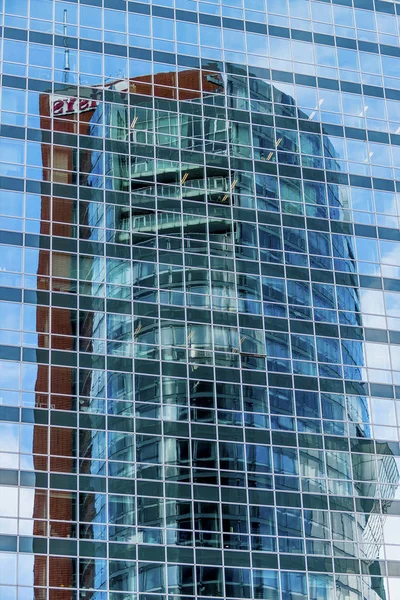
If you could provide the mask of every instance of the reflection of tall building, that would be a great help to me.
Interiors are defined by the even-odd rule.
[[[161,360],[183,365],[186,360],[193,365],[190,386],[190,420],[208,426],[212,421],[214,386],[196,378],[196,370],[215,361],[216,367],[241,368],[250,373],[290,374],[290,355],[298,376],[313,375],[312,357],[317,353],[319,377],[339,378],[338,341],[321,337],[316,348],[308,335],[291,335],[291,356],[285,346],[290,340],[283,327],[266,332],[266,343],[257,330],[229,326],[236,311],[255,319],[262,313],[261,297],[266,302],[264,312],[272,318],[285,316],[282,303],[289,303],[290,318],[310,319],[310,310],[301,306],[310,286],[293,278],[284,290],[268,270],[261,289],[257,273],[235,273],[227,267],[234,247],[237,259],[253,260],[259,251],[270,264],[278,264],[282,246],[293,266],[301,266],[305,249],[313,253],[314,268],[326,267],[325,248],[333,241],[324,232],[309,232],[307,240],[301,230],[287,229],[282,245],[275,220],[255,226],[251,219],[232,219],[232,211],[246,210],[251,194],[256,194],[261,206],[271,209],[279,196],[288,204],[300,193],[295,179],[277,180],[274,169],[276,162],[295,167],[303,150],[305,163],[319,168],[319,137],[303,135],[302,145],[289,129],[276,133],[257,112],[274,97],[294,108],[292,100],[263,80],[251,80],[250,95],[256,124],[252,128],[254,158],[259,162],[255,185],[240,164],[249,158],[249,129],[239,119],[241,99],[246,96],[241,77],[216,72],[188,70],[176,75],[170,72],[115,82],[105,91],[115,103],[97,99],[104,91],[94,90],[91,99],[78,101],[74,95],[41,95],[41,127],[59,137],[60,145],[43,146],[43,170],[53,186],[52,196],[42,196],[42,231],[65,241],[65,250],[75,230],[79,232],[79,256],[57,249],[39,251],[39,273],[47,276],[52,268],[52,292],[82,293],[82,309],[37,307],[39,346],[47,349],[50,332],[52,350],[82,353],[78,369],[50,366],[50,407],[55,410],[97,413],[108,395],[108,414],[133,416],[134,388],[137,417],[152,417],[157,399],[162,395],[168,420],[179,422],[187,412],[186,380],[163,377],[162,390],[154,377],[136,374],[134,387],[125,367],[105,376],[96,361],[104,351],[116,360],[157,358],[161,341]],[[308,509],[303,513],[307,553],[348,561],[363,560],[364,587],[342,574],[336,583],[337,592],[371,600],[386,600],[378,558],[384,541],[376,481],[391,483],[389,495],[381,500],[390,505],[399,476],[390,451],[376,464],[362,454],[353,455],[353,475],[362,515]],[[228,469],[221,477],[222,485],[241,487],[241,475],[231,473],[245,467],[239,451],[219,446],[219,461],[209,442],[193,439],[191,451],[185,439],[167,437],[161,450],[161,439],[137,431],[135,452],[132,434],[109,430],[108,439],[109,475],[157,480],[164,461],[167,480],[189,483],[188,466],[192,466],[195,485],[215,485],[214,465]],[[52,493],[55,519],[51,521],[49,535],[58,538],[104,539],[157,544],[163,509],[159,498],[129,496],[109,495],[107,518],[104,494],[93,492]],[[55,472],[105,475],[104,431],[83,427],[76,436],[73,429],[55,428],[51,432],[51,470]],[[136,584],[131,562],[116,561],[107,571],[102,561],[58,559],[49,585],[63,589],[57,597],[70,598],[68,589],[79,583],[87,599],[108,580],[113,589],[134,591]],[[342,452],[300,449],[303,492],[346,495],[350,465]],[[360,393],[345,405],[343,395],[326,392],[321,397],[326,433],[340,436],[348,418],[358,440],[370,438],[369,415],[362,384],[352,385]],[[212,275],[213,308],[227,314],[220,324],[183,323],[171,317],[161,321],[161,329],[150,308],[155,302],[177,308],[185,302],[195,310],[210,308],[210,282],[205,260],[205,242],[221,266]],[[194,511],[196,545],[218,548],[219,514],[218,504],[197,502]],[[247,447],[248,486],[268,490],[272,483],[265,445]],[[190,545],[190,504],[169,499],[166,517],[174,528],[174,544]],[[288,449],[272,446],[276,486],[285,493],[295,484],[296,460]],[[240,509],[223,520],[223,548],[235,550],[247,549]],[[251,508],[252,551],[270,551],[275,544],[264,532],[273,531],[270,518]],[[278,386],[270,395],[272,428],[287,430],[292,396]],[[277,517],[291,542],[280,542],[280,552],[289,552],[290,543],[296,548],[298,508],[278,508]],[[249,426],[263,427],[263,400],[254,396],[257,386],[243,391]],[[321,321],[329,320],[333,303],[331,286],[315,284],[312,291]],[[316,218],[328,216],[325,187],[309,183],[305,192]],[[350,379],[360,380],[364,359],[362,346],[349,343],[345,348]],[[206,569],[198,572],[200,594],[221,595],[219,574]],[[351,237],[334,239],[336,259],[348,264],[351,272],[355,256]],[[237,406],[237,384],[219,384],[218,404],[228,410]],[[315,392],[295,391],[296,413],[309,416],[310,407],[319,404]],[[57,196],[57,185],[75,185],[78,181],[88,198],[71,201]],[[275,593],[277,583],[260,575],[254,586],[256,597],[263,598]],[[357,289],[348,289],[344,301],[356,320],[351,324],[360,325]],[[36,404],[40,407],[49,372],[45,365],[38,367]],[[160,589],[150,563],[141,575],[144,589],[156,592]],[[106,243],[117,244],[106,263],[95,247],[102,240],[104,219]],[[329,187],[329,205],[339,212],[345,208],[338,187]],[[91,202],[103,188],[116,193],[114,206]],[[328,136],[323,150],[332,170],[341,170]],[[130,300],[145,302],[135,318],[117,303]],[[91,307],[105,296],[114,307],[104,315]],[[44,507],[41,494],[34,499],[38,535]],[[221,99],[227,96],[233,120],[221,118]],[[43,429],[34,435],[34,451],[43,453]],[[162,255],[157,278],[152,257],[156,246]],[[180,581],[179,590],[193,593],[190,568],[187,583]],[[185,267],[173,259],[184,241]],[[93,143],[106,132],[105,152]],[[38,584],[43,572],[39,556],[35,565]],[[188,205],[183,218],[177,208],[181,201]],[[200,164],[198,152],[206,152],[207,164]],[[330,484],[319,478],[327,467]],[[202,117],[200,99],[211,116]],[[48,281],[44,277],[38,288],[48,290]],[[104,520],[110,524],[108,534],[102,533]],[[137,519],[148,527],[133,529]],[[326,530],[329,526],[333,539],[332,548]],[[41,470],[41,458],[36,458],[35,468]],[[315,427],[307,419],[302,426]],[[299,110],[297,118],[308,118]],[[175,578],[183,577],[179,567]],[[120,260],[132,256],[133,262]]]

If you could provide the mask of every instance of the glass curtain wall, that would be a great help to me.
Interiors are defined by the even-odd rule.
[[[386,0],[267,0],[154,0],[129,2],[124,0],[2,0],[1,7],[0,176],[0,598],[8,600],[210,600],[214,598],[276,600],[397,600],[400,594],[400,276],[400,4]]]

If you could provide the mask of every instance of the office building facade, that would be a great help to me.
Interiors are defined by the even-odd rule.
[[[215,598],[277,600],[397,600],[400,595],[400,49],[400,4],[379,0],[221,0],[205,1],[183,0],[3,0],[1,17],[0,188],[0,598],[6,600],[187,600]]]

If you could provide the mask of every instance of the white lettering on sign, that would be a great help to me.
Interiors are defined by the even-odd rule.
[[[98,100],[65,96],[57,95],[50,95],[50,116],[61,116],[69,114],[74,114],[96,109],[99,104]],[[92,88],[94,95],[101,90],[111,89],[121,93],[134,92],[136,88],[135,84],[127,79],[123,79],[103,86],[94,87]]]
[[[95,109],[98,105],[98,101],[93,99],[87,99],[83,98],[79,99],[75,97],[69,97],[54,95],[50,95],[50,112],[51,116],[61,116],[69,114],[75,114]]]

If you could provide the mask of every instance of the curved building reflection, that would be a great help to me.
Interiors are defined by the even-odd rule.
[[[384,522],[396,493],[399,474],[394,456],[400,451],[389,443],[380,443],[375,456],[363,376],[364,356],[353,241],[345,226],[346,198],[342,185],[311,179],[311,173],[323,168],[341,174],[334,146],[327,135],[315,135],[309,116],[296,108],[292,98],[261,78],[221,73],[211,66],[203,70],[170,71],[116,82],[78,102],[72,91],[41,97],[41,127],[61,143],[43,149],[44,181],[52,181],[53,195],[42,195],[42,231],[63,240],[57,249],[39,251],[38,290],[57,292],[74,299],[80,294],[78,311],[74,301],[62,308],[38,306],[39,347],[60,351],[60,366],[51,365],[47,390],[48,366],[38,365],[36,407],[42,407],[50,391],[50,470],[59,476],[82,475],[81,491],[66,490],[50,490],[50,536],[56,538],[231,549],[309,557],[311,598],[386,600],[381,567]],[[61,599],[72,597],[67,590],[79,585],[87,598],[102,598],[95,589],[164,593],[164,565],[138,564],[122,559],[109,561],[108,576],[105,559],[49,558],[50,585]],[[213,491],[197,501],[134,495],[134,481],[158,481],[164,476],[167,482],[259,490],[304,495],[303,506],[250,506],[213,502]],[[254,569],[253,593],[247,568],[238,583],[226,568],[224,593],[220,567],[197,567],[197,594],[223,597],[237,582],[245,597],[279,598],[279,585],[273,570]],[[185,437],[186,425],[219,424],[273,432],[273,446],[259,442],[234,443]],[[194,594],[195,575],[191,566],[170,565],[171,593]],[[244,370],[247,383],[214,383],[197,374],[206,366]],[[34,435],[35,470],[45,470],[48,428],[37,426]],[[35,535],[45,535],[46,497],[38,492],[34,501]],[[133,360],[170,364],[163,377],[128,369]],[[345,224],[338,233],[312,226],[330,217]],[[339,324],[361,332],[360,339],[338,339]],[[284,442],[296,428],[302,441],[299,453]],[[348,286],[336,285],[333,275],[335,268],[347,274]],[[34,569],[37,586],[43,577],[42,559],[37,555]],[[73,202],[64,195],[78,182],[80,198]],[[297,598],[306,598],[306,583],[299,574]],[[303,272],[311,267],[321,276],[310,283]],[[66,366],[66,359],[78,351],[80,363]],[[333,558],[336,578],[323,572]],[[313,320],[327,333],[313,336]],[[306,380],[323,383],[301,391]],[[175,433],[160,437],[162,419],[167,430]],[[270,395],[260,381],[267,372]],[[298,381],[295,392],[281,382]],[[272,115],[273,100],[283,113]],[[106,490],[106,474],[116,482]],[[265,332],[254,324],[265,318]],[[78,409],[79,431],[73,429]],[[300,180],[301,167],[310,179]],[[326,433],[325,448],[317,442]],[[217,316],[205,320],[211,308]],[[334,382],[347,382],[345,390]],[[69,245],[76,236],[79,246]]]

